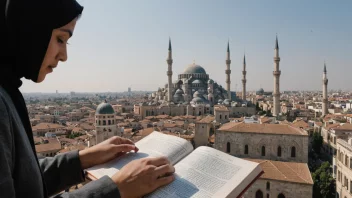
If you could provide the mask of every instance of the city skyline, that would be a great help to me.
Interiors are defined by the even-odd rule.
[[[173,51],[173,80],[193,61],[202,66],[213,79],[225,88],[226,51],[228,39],[231,47],[231,90],[241,92],[243,54],[246,54],[247,90],[252,91],[262,88],[267,91],[273,91],[272,72],[274,68],[274,50],[276,33],[279,39],[280,49],[281,91],[290,90],[322,90],[322,80],[324,61],[326,62],[329,85],[328,90],[335,89],[347,90],[345,84],[352,83],[348,74],[352,72],[352,67],[348,67],[352,61],[352,57],[347,55],[352,49],[352,42],[347,35],[352,35],[352,28],[345,25],[352,16],[348,9],[352,3],[347,1],[337,4],[317,1],[305,3],[292,2],[284,3],[272,1],[265,4],[250,2],[237,2],[223,1],[214,3],[210,1],[174,2],[150,1],[132,5],[125,2],[106,1],[103,5],[93,1],[79,1],[86,8],[78,23],[68,49],[68,61],[59,65],[52,74],[48,75],[44,82],[38,85],[25,80],[21,90],[25,92],[71,92],[123,92],[129,87],[133,90],[144,90],[153,91],[163,86],[166,81],[168,40],[171,36]]]

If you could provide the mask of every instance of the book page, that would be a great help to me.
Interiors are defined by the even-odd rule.
[[[258,163],[252,162],[234,157],[222,152],[209,147],[203,147],[198,148],[193,152],[175,165],[176,173],[176,177],[175,181],[168,185],[159,189],[153,193],[147,196],[152,198],[173,197],[195,197],[199,198],[222,197],[228,197],[226,196],[236,197],[261,173],[261,169]]]
[[[185,139],[170,135],[163,134],[159,132],[154,132],[134,144],[140,149],[136,154],[132,152],[120,157],[105,164],[98,165],[87,170],[88,173],[97,179],[105,175],[112,176],[124,166],[128,163],[134,160],[147,157],[151,157],[166,156],[170,161],[173,165],[193,151],[193,146]]]

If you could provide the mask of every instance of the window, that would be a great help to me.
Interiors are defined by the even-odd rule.
[[[227,119],[227,115],[225,115],[225,119]]]
[[[99,119],[99,125],[101,125],[101,121]]]
[[[226,151],[228,153],[230,153],[231,148],[230,147],[230,142],[227,142],[227,146]]]
[[[352,195],[352,186],[351,188],[352,184],[352,180],[350,180],[350,191],[349,191]]]
[[[269,193],[267,193],[267,198],[270,198]]]
[[[106,121],[104,119],[103,121],[103,125],[106,125]]]
[[[280,157],[281,157],[281,147],[279,146],[277,150],[277,156]]]
[[[291,149],[291,157],[295,157],[296,155],[296,148],[293,146]]]
[[[245,149],[244,154],[248,154],[248,145],[245,145]]]
[[[352,156],[350,159],[350,163],[349,166],[350,164],[349,168],[352,169]]]
[[[220,113],[219,118],[222,119],[222,115]]]
[[[263,194],[261,190],[257,190],[256,193],[255,198],[263,198]]]
[[[269,190],[270,190],[270,183],[268,181],[266,184],[266,189]]]
[[[108,120],[108,125],[111,125],[111,120]]]
[[[345,165],[348,166],[348,157],[349,156],[345,155]]]
[[[264,156],[265,156],[265,146],[262,146],[261,151],[261,155]]]
[[[278,196],[278,198],[285,198],[285,197],[281,192]]]

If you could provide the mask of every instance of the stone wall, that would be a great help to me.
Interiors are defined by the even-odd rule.
[[[266,159],[270,160],[283,161],[299,162],[308,163],[308,136],[307,136],[276,134],[252,133],[245,132],[243,133],[231,132],[217,131],[216,134],[214,147],[219,150],[225,152],[227,151],[227,144],[229,141],[230,149],[230,154],[237,157],[245,158]],[[291,157],[291,151],[292,147],[295,147],[296,153],[296,157]],[[281,148],[281,157],[278,156],[278,149],[279,145]],[[262,156],[262,149],[263,145],[265,148],[265,156]],[[248,145],[248,154],[245,154],[245,145]]]
[[[272,198],[277,198],[279,194],[281,194],[285,196],[285,198],[312,198],[313,194],[313,186],[308,184],[303,184],[287,182],[263,179],[258,179],[246,192],[243,197],[248,198],[254,198],[256,197],[256,193],[259,189],[263,194],[263,198],[269,197]],[[267,189],[267,182],[269,182],[271,188]]]

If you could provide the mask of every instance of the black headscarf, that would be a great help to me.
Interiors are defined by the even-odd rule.
[[[0,45],[0,86],[4,88],[10,96],[20,117],[32,147],[34,154],[35,150],[32,131],[25,102],[21,93],[18,88],[22,85],[21,78],[24,77],[36,82],[38,77],[39,71],[47,50],[51,37],[53,29],[61,27],[67,24],[77,17],[82,14],[83,8],[74,0],[0,0],[1,17],[0,24],[0,37],[2,41]]]

